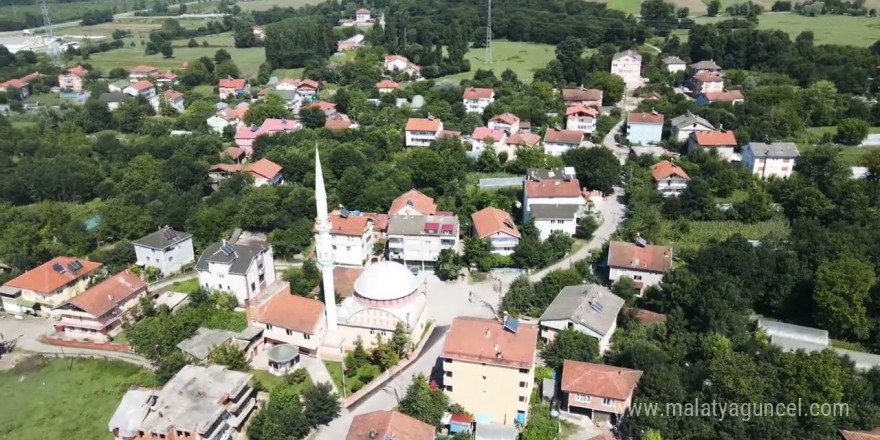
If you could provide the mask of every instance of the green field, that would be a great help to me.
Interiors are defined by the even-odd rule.
[[[817,17],[809,17],[797,14],[781,13],[763,13],[758,18],[758,29],[771,30],[781,30],[789,34],[793,39],[802,32],[808,30],[814,32],[814,40],[816,44],[829,44],[852,45],[867,47],[880,39],[880,19],[876,18],[835,15],[825,15]],[[723,16],[721,17],[698,17],[694,20],[699,24],[712,23],[732,18]],[[680,37],[682,33],[686,35],[687,31],[674,33]],[[682,38],[682,42],[687,40]]]
[[[299,7],[307,5],[312,5],[321,3],[325,0],[246,0],[236,2],[236,5],[240,7],[242,11],[259,11],[271,9],[272,7],[277,6],[282,8],[291,7]]]
[[[841,152],[838,156],[843,163],[848,166],[860,166],[862,158],[869,153],[873,151],[880,150],[880,146],[857,147],[849,146],[838,146],[841,148]],[[817,147],[814,145],[799,145],[798,147],[801,154],[812,150]]]
[[[194,60],[204,56],[213,57],[216,51],[221,48],[227,50],[245,77],[255,77],[259,67],[265,60],[265,53],[263,48],[251,48],[241,49],[232,47],[231,39],[224,47],[214,46],[206,48],[201,47],[193,48],[185,47],[185,42],[177,40],[174,45],[183,44],[184,47],[175,47],[173,57],[168,59],[163,58],[161,54],[146,56],[142,47],[127,47],[106,52],[92,55],[88,61],[94,66],[106,72],[116,67],[128,69],[140,64],[145,64],[157,67],[161,71],[172,69],[180,69],[184,61]],[[201,43],[202,39],[196,39]]]
[[[79,19],[86,10],[94,10],[115,9],[117,13],[125,12],[131,10],[135,2],[132,0],[96,0],[66,3],[56,2],[51,0],[47,2],[50,17],[53,23],[59,23],[69,21],[73,21]],[[39,7],[36,2],[18,2],[15,6],[8,5],[0,6],[0,19],[4,20],[19,21],[24,22],[24,18],[26,14],[31,14],[37,17],[41,17],[41,12]]]
[[[113,437],[108,431],[108,423],[122,396],[133,385],[151,386],[152,374],[138,367],[127,363],[88,359],[49,359],[31,358],[18,365],[15,369],[0,373],[0,387],[3,391],[3,397],[0,401],[0,438],[8,440],[59,439],[107,439]]]
[[[676,252],[687,253],[696,251],[706,244],[713,240],[722,241],[738,233],[747,239],[760,240],[766,237],[786,237],[789,233],[789,225],[783,220],[773,220],[751,224],[732,221],[684,221],[678,222],[667,220],[662,220],[660,233],[657,242],[661,244],[673,246]]]
[[[484,48],[471,48],[465,56],[471,63],[471,71],[443,77],[441,79],[452,81],[456,83],[463,79],[471,79],[476,69],[488,69],[494,71],[497,77],[506,69],[512,69],[522,81],[530,81],[535,70],[545,67],[548,62],[555,58],[555,47],[551,45],[522,42],[513,42],[505,40],[494,40],[492,45],[493,53],[493,64],[485,63],[486,53]]]

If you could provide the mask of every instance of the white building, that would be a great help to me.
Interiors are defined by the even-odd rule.
[[[137,260],[136,264],[143,267],[157,268],[164,277],[181,271],[182,267],[195,261],[194,255],[192,234],[176,231],[166,226],[133,242]]]
[[[249,325],[264,329],[263,336],[265,344],[269,346],[288,344],[297,347],[302,351],[309,354],[316,354],[323,341],[326,328],[325,308],[323,303],[318,300],[302,296],[303,292],[292,294],[289,283],[279,280],[250,301],[247,311]]]
[[[639,87],[641,82],[640,72],[641,70],[642,56],[637,52],[632,50],[628,50],[614,55],[612,59],[610,73],[617,75],[623,79],[628,89],[634,89]]]
[[[539,319],[540,337],[547,342],[553,341],[558,333],[566,329],[572,329],[590,336],[598,340],[600,353],[604,353],[608,349],[617,325],[616,320],[625,303],[623,299],[612,293],[607,287],[595,284],[583,284],[564,287],[544,312]]]
[[[405,146],[411,147],[429,146],[432,142],[436,141],[438,137],[443,130],[443,123],[440,119],[428,117],[430,118],[410,118],[407,122],[405,129]]]
[[[686,188],[690,179],[686,172],[678,166],[670,161],[665,160],[656,164],[651,167],[651,172],[658,191],[665,197],[680,195],[682,191]]]
[[[667,71],[667,72],[672,73],[683,72],[687,69],[687,65],[685,61],[677,57],[673,56],[670,56],[663,59],[662,63]]]
[[[521,119],[517,116],[511,113],[505,113],[503,114],[494,116],[490,118],[487,124],[488,128],[495,130],[501,130],[510,135],[516,134],[520,129]]]
[[[715,93],[724,91],[724,79],[720,74],[703,71],[695,74],[691,79],[691,90],[696,95],[708,93]]]
[[[715,130],[714,126],[705,119],[688,111],[687,113],[671,119],[670,124],[671,138],[681,142],[687,141],[691,133],[698,132],[709,132]]]
[[[268,244],[258,242],[232,243],[224,241],[210,245],[200,256],[195,268],[198,273],[199,285],[203,288],[210,291],[216,290],[234,293],[239,303],[243,305],[245,301],[255,296],[267,286],[273,283],[276,277],[272,248]]]
[[[123,93],[127,94],[134,97],[141,97],[149,101],[153,99],[156,95],[155,85],[149,81],[143,80],[134,83],[124,89],[123,88]]]
[[[662,141],[662,132],[664,121],[664,115],[655,112],[649,113],[630,113],[627,117],[627,139],[631,144],[640,145],[646,145],[658,143]]]
[[[567,108],[566,113],[566,130],[573,131],[578,131],[587,134],[591,134],[596,129],[599,112],[596,108],[582,106],[584,105],[577,104]]]
[[[720,157],[728,161],[739,160],[739,156],[735,152],[737,145],[737,141],[734,132],[724,130],[707,132],[703,131],[698,131],[691,134],[688,140],[688,155],[698,150],[713,151]]]
[[[491,245],[493,253],[501,255],[510,255],[519,243],[521,236],[510,214],[505,211],[492,207],[488,207],[472,214],[472,220],[474,236],[483,240],[487,240]]]
[[[642,290],[647,287],[659,284],[665,273],[669,271],[672,264],[673,252],[672,247],[651,245],[640,239],[635,243],[612,241],[609,246],[608,256],[609,280],[614,283],[618,282],[622,277],[628,277],[633,280],[637,289]]]
[[[482,114],[487,107],[494,102],[494,90],[490,88],[465,88],[463,95],[463,105],[468,113],[478,113]]]
[[[487,127],[476,127],[470,138],[472,149],[469,153],[469,156],[474,157],[479,157],[485,150],[491,146],[495,149],[496,155],[499,151],[499,149],[504,147],[507,136],[506,132],[496,129],[494,130]]]
[[[570,130],[559,130],[548,128],[545,133],[543,144],[545,153],[552,156],[559,156],[568,151],[580,147],[584,140],[584,133],[580,131]]]
[[[742,163],[749,171],[763,179],[774,177],[787,178],[791,176],[799,154],[797,146],[793,143],[775,143],[769,144],[753,142],[744,146],[742,152]]]
[[[224,108],[220,110],[214,115],[208,118],[206,122],[212,132],[218,134],[222,134],[227,127],[237,130],[245,126],[244,119],[249,109],[249,104],[245,103],[240,103],[234,108]]]
[[[414,77],[419,77],[421,68],[413,63],[405,57],[397,55],[391,55],[385,57],[383,65],[384,70],[388,72],[402,72]]]
[[[6,282],[0,289],[0,296],[4,309],[9,313],[20,315],[26,312],[35,312],[52,316],[51,310],[86,290],[92,283],[96,271],[104,265],[99,263],[73,257],[59,256],[25,272],[13,279]]]
[[[353,266],[363,266],[369,259],[372,254],[374,239],[374,221],[361,213],[343,209],[329,215],[332,228],[330,234],[333,248],[334,262],[337,264]]]
[[[586,205],[578,179],[569,174],[544,179],[539,177],[531,176],[524,181],[523,212],[523,222],[529,221],[534,205],[571,205],[575,208],[576,216],[579,217],[583,215]]]
[[[367,23],[371,21],[371,12],[369,9],[361,8],[356,11],[355,15],[357,24],[363,24]]]
[[[435,263],[442,249],[451,249],[457,252],[459,241],[459,222],[457,216],[451,215],[393,215],[389,217],[388,233],[388,258],[405,264],[422,262],[429,263]]]
[[[554,231],[559,231],[568,236],[573,236],[576,230],[579,210],[579,206],[574,204],[536,204],[531,207],[530,212],[530,216],[539,232],[539,236],[541,240],[546,240]]]

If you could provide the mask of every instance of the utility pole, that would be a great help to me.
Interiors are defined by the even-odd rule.
[[[492,55],[492,0],[487,0],[487,20],[486,43],[486,64],[493,64]]]
[[[46,37],[44,37],[44,41],[48,40],[47,52],[55,65],[59,64],[58,56],[58,52],[55,47],[55,41],[51,21],[46,2],[46,0],[37,0],[39,6],[42,14],[44,25],[46,29]]]

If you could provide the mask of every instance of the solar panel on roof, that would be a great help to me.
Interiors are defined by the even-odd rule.
[[[595,311],[600,312],[602,311],[604,307],[600,302],[596,301],[595,301],[591,303],[591,308]]]
[[[510,317],[508,317],[505,321],[503,327],[503,328],[512,332],[513,333],[517,333],[519,324],[518,319]]]
[[[414,202],[411,200],[407,200],[406,202],[406,206],[407,205],[411,207],[415,206],[414,205]]]
[[[66,273],[66,268],[65,270],[64,266],[59,263],[55,263],[54,265],[53,263],[53,270],[54,270],[59,273],[62,274]]]
[[[68,265],[68,266],[70,270],[75,271],[76,271],[83,268],[82,264],[79,260],[75,260]]]
[[[346,209],[342,209],[340,212],[340,216],[343,218],[347,218],[351,214],[349,210]]]
[[[231,255],[235,253],[236,251],[234,246],[230,244],[224,244],[226,245],[221,246],[220,250],[226,255]]]
[[[637,246],[641,247],[645,247],[647,246],[647,242],[646,240],[642,238],[638,238],[636,241]]]
[[[166,240],[170,240],[175,239],[177,235],[175,231],[169,228],[167,228],[163,230],[163,236]]]

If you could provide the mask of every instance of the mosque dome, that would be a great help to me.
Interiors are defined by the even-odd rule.
[[[402,264],[390,261],[382,261],[368,266],[356,280],[354,284],[354,289],[357,295],[373,301],[393,301],[410,295],[417,289],[418,283],[416,276]]]

